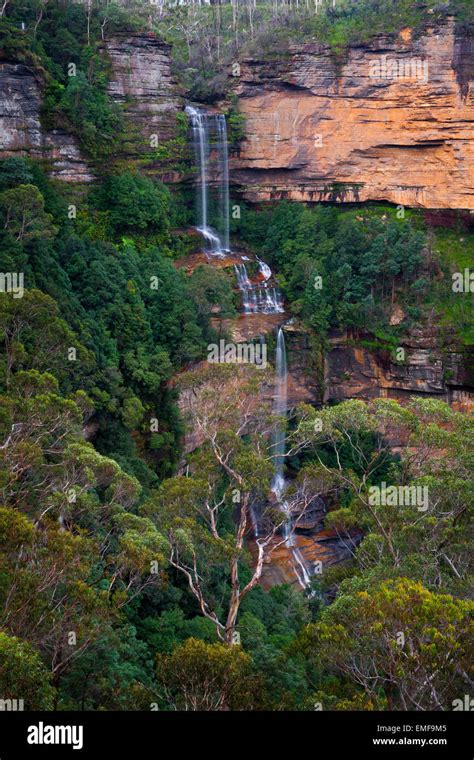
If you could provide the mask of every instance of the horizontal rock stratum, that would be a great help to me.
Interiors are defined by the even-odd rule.
[[[246,138],[232,164],[232,180],[242,187],[244,196],[252,202],[287,198],[300,201],[387,201],[412,207],[474,209],[474,39],[456,35],[453,19],[440,28],[429,29],[417,40],[407,28],[398,36],[380,38],[363,47],[351,48],[345,63],[338,67],[328,47],[312,44],[293,49],[290,55],[267,62],[253,58],[243,60],[236,90],[246,122]]]
[[[0,152],[2,157],[18,155],[28,155],[33,158],[46,160],[51,177],[68,182],[90,182],[93,178],[91,171],[80,151],[74,136],[62,130],[44,130],[40,119],[44,83],[41,75],[32,68],[20,62],[0,60]]]
[[[151,147],[151,138],[155,135],[161,148],[175,137],[176,115],[184,109],[184,101],[180,87],[171,74],[170,46],[151,33],[115,35],[102,44],[102,53],[110,65],[110,79],[108,87],[110,98],[120,106],[123,114],[123,131],[117,136],[116,147],[108,162],[122,169],[141,167],[165,181],[176,182],[176,172],[170,172],[167,159],[158,159]],[[2,156],[25,155],[44,160],[51,177],[71,183],[89,183],[95,179],[95,169],[81,152],[76,137],[62,130],[45,130],[41,120],[41,112],[45,83],[43,73],[18,61],[2,60],[0,55],[0,149]]]

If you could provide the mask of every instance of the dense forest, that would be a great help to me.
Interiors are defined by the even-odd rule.
[[[41,127],[73,136],[95,179],[78,187],[52,177],[48,161],[22,150],[0,154],[0,493],[0,700],[24,699],[26,710],[293,710],[448,710],[472,688],[472,531],[474,443],[472,414],[429,393],[351,398],[332,403],[297,403],[276,420],[273,385],[276,361],[276,330],[267,334],[268,367],[206,363],[210,345],[232,338],[229,325],[244,317],[233,266],[215,266],[211,255],[189,270],[185,261],[202,252],[194,202],[196,172],[188,114],[177,110],[175,134],[148,156],[161,170],[122,156],[128,143],[126,107],[110,97],[111,64],[103,44],[115,35],[150,34],[170,45],[174,80],[187,102],[226,113],[230,152],[237,155],[246,130],[230,69],[241,55],[286,56],[295,42],[312,41],[329,47],[336,68],[342,66],[350,47],[409,26],[420,35],[428,24],[449,15],[464,34],[472,33],[474,14],[470,0],[431,5],[413,0],[237,0],[202,3],[35,0],[4,0],[0,13],[1,62],[18,62],[41,79]],[[312,373],[324,387],[324,361],[334,335],[344,334],[352,345],[404,367],[406,337],[436,325],[435,350],[456,352],[472,370],[473,317],[472,289],[454,293],[452,276],[474,264],[474,233],[469,213],[434,214],[381,202],[344,204],[335,189],[333,202],[306,204],[283,199],[252,205],[231,182],[231,250],[245,254],[250,278],[264,260],[285,303],[279,324],[297,325],[310,348]],[[262,583],[263,573],[286,539],[288,520],[294,530],[323,504],[322,529],[348,551],[343,560],[311,573],[307,583]],[[284,434],[286,494],[283,512],[275,498],[274,426]],[[399,491],[416,495],[404,503],[373,495]],[[180,178],[168,182],[163,167]]]

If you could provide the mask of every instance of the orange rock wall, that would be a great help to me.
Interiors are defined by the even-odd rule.
[[[241,145],[240,155],[232,161],[232,181],[243,188],[244,196],[251,202],[286,198],[298,201],[353,201],[382,200],[413,207],[474,209],[474,40],[457,37],[452,19],[441,28],[428,30],[423,37],[414,40],[409,29],[398,37],[380,38],[369,46],[350,49],[346,63],[338,70],[328,48],[314,44],[295,49],[290,57],[269,63],[251,59],[243,61],[237,92],[246,122],[246,138]],[[386,77],[373,76],[375,67],[384,61]],[[405,68],[395,76],[389,70],[394,64]]]

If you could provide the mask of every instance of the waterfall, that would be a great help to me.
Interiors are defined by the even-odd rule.
[[[277,338],[275,369],[275,392],[273,408],[274,414],[280,418],[274,430],[272,438],[271,452],[275,468],[275,473],[272,480],[271,489],[277,498],[281,510],[286,516],[282,531],[286,546],[290,548],[294,561],[293,569],[300,585],[304,589],[309,584],[311,579],[300,550],[295,544],[295,535],[292,529],[292,517],[290,513],[288,502],[284,499],[285,485],[284,469],[285,465],[286,434],[285,425],[287,410],[287,366],[285,340],[283,330],[279,328]]]
[[[242,294],[242,301],[245,313],[281,313],[284,311],[283,300],[280,291],[276,288],[268,288],[265,282],[263,287],[255,286],[249,278],[245,264],[236,264],[235,269],[238,286]],[[266,263],[259,261],[260,272],[264,266],[269,278],[271,275],[271,270]]]
[[[238,264],[234,267],[235,269],[238,286],[241,291],[248,290],[252,288],[252,284],[248,276],[245,264]]]
[[[279,418],[274,429],[272,437],[271,451],[275,472],[270,486],[279,503],[281,511],[288,515],[283,526],[283,534],[287,546],[292,546],[294,539],[291,530],[291,517],[288,513],[288,503],[283,498],[285,487],[284,469],[285,463],[285,440],[286,434],[285,425],[287,409],[287,373],[286,350],[283,329],[278,329],[275,365],[275,392],[273,406],[273,412]]]
[[[229,182],[228,153],[227,128],[226,120],[224,115],[217,116],[218,142],[218,148],[220,175],[221,179],[219,187],[219,202],[220,219],[223,241],[223,247],[225,251],[229,251]]]
[[[253,505],[250,505],[250,519],[252,524],[253,534],[256,539],[260,538],[259,537],[259,527],[257,514],[255,509]]]
[[[208,245],[208,253],[218,256],[222,256],[229,251],[229,181],[227,131],[225,116],[217,114],[209,114],[187,105],[185,111],[190,116],[192,128],[195,159],[199,174],[196,193],[197,207],[199,222],[197,229],[204,237]],[[219,205],[218,209],[219,231],[214,230],[209,223],[209,190],[211,174],[216,173],[210,161],[210,138],[215,138],[217,142],[219,186]]]
[[[275,473],[272,481],[271,488],[279,500],[282,496],[284,488],[285,436],[286,432],[284,422],[286,418],[287,404],[287,374],[286,351],[283,329],[279,327],[277,338],[275,369],[276,373],[275,378],[275,392],[273,410],[275,415],[282,419],[277,424],[273,433],[272,446],[272,455],[275,468]]]
[[[293,547],[292,551],[294,559],[296,560],[297,565],[294,566],[295,573],[297,577],[299,582],[303,589],[309,584],[311,579],[309,574],[306,568],[303,557],[300,551],[297,547]]]
[[[256,259],[259,265],[259,270],[264,280],[264,282],[267,282],[270,278],[272,276],[272,272],[270,267],[257,256]]]
[[[229,165],[226,118],[221,114],[210,114],[187,105],[186,111],[191,121],[195,159],[198,170],[198,181],[196,185],[196,195],[197,213],[199,222],[197,228],[206,241],[208,248],[206,252],[214,256],[224,256],[230,252],[229,235]],[[270,485],[282,512],[287,515],[282,530],[286,545],[290,547],[294,562],[293,569],[300,585],[305,588],[311,580],[301,552],[296,545],[288,502],[284,499],[285,483],[284,471],[285,463],[285,424],[287,408],[287,366],[284,333],[280,327],[277,334],[275,392],[273,410],[278,419],[272,435],[271,450],[275,471]],[[238,288],[241,292],[245,314],[260,313],[270,314],[284,312],[283,298],[278,288],[270,286],[273,270],[257,256],[258,274],[252,283],[244,262],[251,260],[246,256],[241,256],[242,262],[234,265]],[[218,231],[209,225],[210,189],[211,184],[218,175],[218,211],[217,215]],[[254,535],[258,538],[259,532],[258,516],[252,504],[250,514]],[[211,160],[211,140],[217,151],[217,163]]]
[[[198,222],[197,228],[204,238],[207,245],[206,253],[216,256],[224,256],[230,252],[229,231],[229,162],[226,117],[222,114],[211,114],[190,106],[185,109],[191,121],[196,166],[198,170],[198,181],[196,185],[196,199]],[[268,288],[268,282],[272,275],[270,267],[257,257],[261,285],[253,284],[248,276],[245,264],[235,265],[238,286],[242,294],[242,301],[245,313],[280,313],[284,311],[282,296],[278,288]],[[218,176],[218,231],[211,227],[209,221],[210,197],[210,185]],[[211,140],[216,147],[217,153],[217,167],[211,159]]]

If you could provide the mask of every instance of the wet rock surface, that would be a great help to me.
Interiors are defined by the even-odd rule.
[[[340,537],[336,533],[324,530],[313,533],[295,533],[294,538],[294,546],[289,546],[281,542],[281,537],[276,538],[273,543],[276,547],[264,565],[261,580],[262,587],[267,590],[273,586],[284,583],[288,583],[300,589],[302,585],[302,570],[299,562],[303,561],[307,573],[312,577],[316,577],[332,566],[348,561],[361,539],[362,534],[355,534],[351,536]],[[251,539],[247,545],[252,556],[256,556],[256,549],[255,540]],[[295,556],[295,548],[299,554]],[[299,555],[299,561],[295,557]]]

